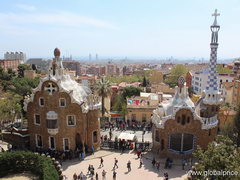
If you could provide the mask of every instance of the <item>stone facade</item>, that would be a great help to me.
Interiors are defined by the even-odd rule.
[[[84,146],[92,147],[93,145],[96,150],[100,147],[100,124],[98,116],[100,105],[99,101],[91,94],[91,90],[87,87],[79,85],[76,81],[72,80],[69,75],[66,74],[61,63],[61,59],[59,57],[55,57],[50,68],[49,75],[41,80],[39,86],[35,89],[30,97],[26,98],[24,107],[27,113],[28,126],[30,137],[30,149],[34,150],[38,149],[45,150],[53,149],[51,150],[67,151],[71,150],[75,151],[77,148],[83,151],[85,150]],[[61,53],[59,52],[54,54]]]

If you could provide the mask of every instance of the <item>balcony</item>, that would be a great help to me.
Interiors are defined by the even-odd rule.
[[[56,135],[58,132],[58,128],[54,129],[48,129],[48,133],[51,135]]]

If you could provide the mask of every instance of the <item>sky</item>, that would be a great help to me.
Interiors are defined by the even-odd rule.
[[[63,56],[84,57],[88,57],[90,52],[94,58],[96,53],[100,57],[122,57],[163,58],[167,57],[182,58],[202,58],[209,59],[210,49],[209,43],[211,34],[210,27],[214,19],[211,15],[216,8],[221,15],[218,18],[218,23],[221,27],[219,34],[219,42],[218,57],[222,59],[240,57],[240,0],[33,0],[0,0],[0,58],[3,58],[4,53],[8,51],[20,51],[25,52],[28,58],[41,57],[52,57],[54,48],[58,46]]]

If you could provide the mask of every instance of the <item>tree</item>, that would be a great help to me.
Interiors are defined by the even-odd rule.
[[[228,74],[233,73],[233,70],[228,68],[229,67],[223,67],[225,66],[220,64],[218,65],[217,66],[217,70],[216,68],[217,72],[217,73],[224,74]]]
[[[122,93],[123,97],[123,99],[127,100],[126,99],[127,97],[136,96],[140,96],[140,92],[141,92],[143,91],[139,88],[133,87],[135,86],[129,86],[131,87],[124,88]]]
[[[13,121],[17,118],[16,117],[20,116],[21,112],[21,103],[22,97],[16,94],[8,93],[6,93],[2,96],[5,98],[0,99],[0,117],[1,125],[4,122],[8,121],[15,122]]]
[[[223,136],[218,136],[216,142],[213,142],[209,144],[207,150],[205,151],[198,147],[194,155],[199,160],[197,164],[195,164],[193,171],[197,172],[216,171],[222,171],[229,172],[235,171],[239,172],[240,168],[240,152],[239,150],[230,139]],[[202,173],[203,174],[199,174],[193,175],[193,179],[201,180],[206,179],[222,180],[239,179],[240,177],[240,173],[236,176],[226,176],[206,174]]]
[[[185,76],[188,71],[188,69],[183,65],[179,64],[175,66],[171,69],[170,75],[167,78],[165,82],[171,86],[171,87],[175,87],[178,83],[178,80],[180,76],[184,76],[185,78]]]
[[[24,71],[26,70],[30,70],[31,68],[29,65],[25,64],[20,64],[18,67],[18,76],[19,78],[24,77]]]
[[[147,81],[145,76],[144,76],[142,84],[143,87],[147,87]]]
[[[110,81],[107,80],[106,77],[103,77],[96,83],[95,90],[100,97],[101,95],[102,101],[101,99],[102,103],[102,117],[103,117],[106,111],[105,109],[105,105],[104,101],[107,96],[111,94],[111,85]]]
[[[236,131],[236,137],[237,145],[239,148],[240,144],[240,106],[238,106],[237,113],[234,120],[234,124]]]

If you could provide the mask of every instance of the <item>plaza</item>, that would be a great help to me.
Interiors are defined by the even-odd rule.
[[[164,167],[165,159],[159,159],[153,155],[156,155],[151,152],[147,152],[143,154],[143,166],[139,169],[140,161],[134,151],[127,151],[123,153],[116,151],[108,151],[100,150],[93,155],[86,157],[84,161],[79,161],[78,159],[68,160],[62,163],[63,173],[68,179],[73,180],[73,175],[75,172],[78,176],[82,171],[86,176],[88,169],[88,165],[93,165],[95,169],[95,173],[98,173],[99,179],[102,179],[102,172],[104,169],[107,173],[106,176],[106,180],[113,179],[113,174],[114,158],[118,159],[118,164],[119,168],[116,168],[117,175],[116,179],[121,180],[144,180],[148,179],[155,180],[159,180],[164,179],[164,173],[168,173],[169,179],[178,180],[182,180],[187,178],[187,171],[190,167],[190,165],[186,166],[184,171],[183,169],[182,171],[181,160],[174,160],[172,169],[165,169]],[[152,160],[154,156],[157,162],[160,160],[160,170],[158,171],[156,167],[152,167]],[[128,174],[127,163],[130,159],[131,163],[131,170]],[[99,168],[100,162],[100,157],[103,157],[104,163],[103,161],[104,167]],[[91,179],[88,175],[86,179]],[[95,175],[94,178],[95,180]]]

